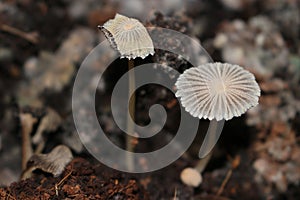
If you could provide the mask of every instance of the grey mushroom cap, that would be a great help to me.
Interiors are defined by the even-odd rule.
[[[220,63],[209,63],[188,69],[184,73],[180,75],[175,85],[177,88],[176,97],[180,97],[180,101],[187,112],[189,112],[192,116],[211,120],[215,119],[219,121],[224,119],[227,120],[237,117],[245,113],[248,109],[257,105],[260,94],[260,89],[255,79],[254,75],[240,66],[226,63]]]
[[[104,33],[106,37],[109,41],[112,47],[120,53],[122,58],[134,59],[138,57],[144,58],[148,56],[154,54],[154,48],[152,40],[149,35],[146,29],[141,22],[136,19],[127,17],[119,14],[116,14],[115,18],[107,21],[103,26],[98,26],[100,30]]]

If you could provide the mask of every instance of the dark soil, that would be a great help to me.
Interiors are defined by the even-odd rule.
[[[149,199],[149,195],[139,182],[137,182],[136,179],[124,176],[118,172],[105,167],[102,165],[93,165],[81,158],[76,158],[67,166],[65,172],[59,177],[53,177],[48,174],[38,173],[33,177],[25,180],[18,183],[14,183],[8,188],[1,189],[1,199],[63,199],[67,198],[76,199],[129,199],[133,200],[138,199]]]

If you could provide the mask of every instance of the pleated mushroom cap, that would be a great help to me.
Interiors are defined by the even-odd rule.
[[[211,120],[215,118],[218,122],[223,119],[228,120],[241,115],[247,111],[250,108],[257,105],[260,94],[260,89],[253,74],[239,66],[225,63],[210,63],[187,69],[184,73],[180,75],[175,85],[177,88],[176,97],[180,97],[181,102],[186,111],[190,113],[192,116]]]
[[[154,53],[154,48],[152,40],[143,24],[136,19],[127,17],[119,14],[116,14],[115,18],[107,21],[103,26],[98,26],[100,30],[104,33],[106,37],[109,41],[112,47],[120,53],[122,58],[134,59],[138,57],[144,58],[150,54],[153,55]]]

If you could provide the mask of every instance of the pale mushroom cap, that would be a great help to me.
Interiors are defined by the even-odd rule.
[[[181,102],[186,111],[190,113],[192,116],[211,120],[215,119],[218,121],[223,119],[230,120],[231,118],[239,116],[243,114],[250,108],[257,105],[260,94],[260,89],[253,74],[239,66],[225,63],[210,63],[191,68],[180,75],[176,83],[177,90],[176,97],[180,97]]]
[[[108,21],[102,26],[99,26],[100,30],[102,30],[105,35],[109,41],[112,47],[117,50],[121,54],[121,58],[125,57],[129,59],[134,59],[138,57],[144,58],[150,54],[153,55],[154,53],[154,48],[152,40],[143,24],[136,19],[127,17],[119,14],[116,14],[115,18]]]
[[[40,169],[46,172],[51,173],[55,176],[59,176],[64,170],[67,164],[72,160],[73,156],[71,151],[67,146],[63,145],[57,145],[51,152],[47,154],[35,154],[29,159],[28,163],[30,163],[30,168],[35,169]]]
[[[201,175],[196,169],[192,168],[185,168],[181,173],[180,175],[181,181],[185,184],[189,186],[196,187],[198,187],[202,182],[202,177]]]

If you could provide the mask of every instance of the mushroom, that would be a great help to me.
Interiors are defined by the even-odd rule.
[[[199,171],[193,168],[187,167],[181,172],[180,177],[181,181],[188,186],[197,187],[202,183],[202,177],[201,173],[197,172]]]
[[[47,154],[35,154],[31,156],[27,163],[27,167],[25,171],[24,170],[21,176],[21,180],[28,178],[32,176],[32,172],[37,169],[40,169],[45,172],[53,174],[56,177],[60,175],[64,170],[68,163],[72,160],[73,156],[71,151],[67,146],[63,145],[57,145],[51,152]]]
[[[36,153],[40,153],[43,149],[46,141],[46,139],[44,135],[45,132],[53,132],[57,130],[58,128],[62,123],[62,119],[58,113],[54,110],[51,108],[47,108],[47,112],[45,116],[42,118],[34,135],[32,139],[32,143],[36,145],[37,145],[37,147],[35,151]]]
[[[143,24],[136,19],[127,17],[119,14],[116,14],[114,19],[109,20],[102,26],[97,26],[104,34],[110,43],[111,46],[121,54],[121,58],[128,58],[129,80],[129,88],[128,95],[133,94],[130,101],[129,106],[129,111],[127,117],[127,133],[134,134],[134,126],[133,121],[135,117],[135,97],[134,92],[135,84],[134,67],[134,63],[133,59],[139,57],[143,59],[149,55],[154,55],[154,48],[152,40]],[[126,143],[126,148],[129,152],[133,150],[133,145],[131,142],[131,137],[127,134]],[[127,160],[128,162],[128,169],[133,171],[133,158],[128,154]]]
[[[127,17],[119,14],[116,14],[114,19],[109,20],[102,26],[97,26],[104,34],[110,43],[111,46],[121,54],[121,58],[136,59],[134,58],[140,57],[143,59],[149,55],[154,55],[154,48],[152,40],[143,24],[136,19]]]
[[[225,121],[240,116],[245,113],[248,109],[257,105],[260,94],[260,89],[253,74],[237,65],[216,62],[218,63],[209,63],[188,69],[182,74],[179,77],[175,84],[177,88],[176,97],[180,97],[181,103],[187,112],[189,112],[192,116],[200,118],[209,119],[210,121],[209,127],[199,152],[199,157],[204,158],[212,149],[216,143],[221,133]]]

